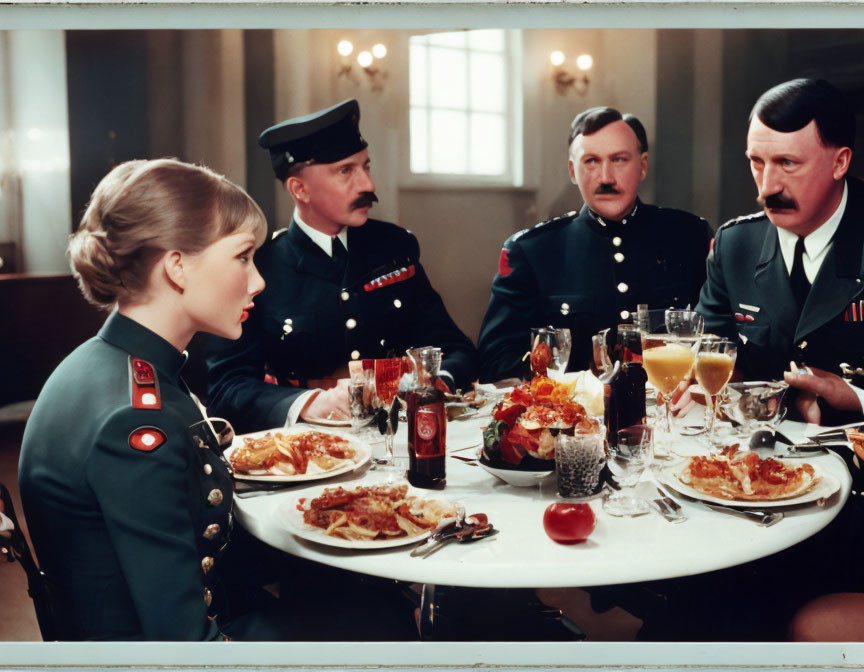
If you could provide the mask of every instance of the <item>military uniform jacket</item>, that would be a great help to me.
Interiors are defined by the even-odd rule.
[[[863,298],[864,258],[864,182],[849,178],[846,209],[800,314],[794,298],[776,230],[764,212],[730,221],[718,229],[708,264],[708,276],[697,308],[705,317],[705,330],[735,339],[739,342],[737,365],[748,380],[781,379],[791,360],[840,374],[839,364],[845,362],[856,368],[864,365],[864,321],[846,319],[851,304]]]
[[[402,355],[407,348],[429,345],[442,348],[444,355],[442,368],[452,375],[457,386],[466,387],[476,378],[475,365],[476,351],[472,343],[456,326],[420,264],[418,240],[411,233],[395,225],[370,219],[363,226],[348,229],[348,261],[344,271],[294,223],[267,243],[256,253],[256,263],[267,284],[265,290],[258,296],[238,342],[214,339],[208,359],[208,407],[213,414],[229,419],[238,431],[245,432],[284,425],[290,405],[304,390],[306,380],[328,377],[350,360]],[[264,382],[265,371],[277,379],[279,387]]]
[[[202,431],[203,417],[178,376],[186,357],[164,340],[136,322],[115,312],[109,317],[97,336],[82,344],[61,363],[44,386],[25,429],[19,468],[19,483],[28,526],[42,570],[59,585],[84,639],[206,640],[219,638],[219,617],[210,606],[216,586],[220,552],[229,538],[232,497],[231,479],[215,451],[213,432]]]
[[[543,223],[514,235],[504,243],[479,341],[482,381],[492,381],[523,374],[521,359],[529,348],[530,328],[550,325],[571,330],[572,346],[569,369],[586,369],[592,360],[591,335],[626,321],[641,302],[652,308],[682,307],[695,304],[705,277],[705,259],[709,249],[711,230],[706,221],[686,212],[649,205],[637,200],[635,211],[619,222],[602,223],[585,205],[578,215],[572,213]]]

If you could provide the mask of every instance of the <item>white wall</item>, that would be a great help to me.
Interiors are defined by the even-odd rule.
[[[69,272],[64,252],[71,228],[67,99],[64,33],[58,31],[9,31],[5,33],[8,81],[5,104],[7,128],[11,131],[8,149],[13,157],[10,168],[20,173],[20,206],[23,225],[22,237],[23,271],[36,273]]]

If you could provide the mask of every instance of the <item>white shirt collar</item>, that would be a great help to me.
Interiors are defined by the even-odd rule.
[[[844,188],[841,200],[837,208],[824,224],[804,238],[806,260],[813,262],[819,261],[821,266],[821,259],[831,242],[845,211],[848,194],[848,186],[844,181]],[[794,261],[794,250],[798,239],[798,235],[776,226],[781,251],[787,266],[787,270],[791,273],[791,268]],[[813,280],[807,272],[808,279]]]
[[[311,227],[302,220],[296,208],[293,214],[293,219],[304,233],[329,256],[332,257],[332,237]],[[348,240],[347,227],[343,227],[337,236],[345,247],[346,251],[348,248]]]

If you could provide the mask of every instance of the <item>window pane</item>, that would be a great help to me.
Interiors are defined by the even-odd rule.
[[[467,93],[466,89],[467,71],[467,51],[438,48],[429,48],[430,79],[429,83],[430,103],[433,107],[439,107],[463,109],[467,107]]]
[[[505,109],[506,93],[505,70],[505,62],[502,56],[483,53],[471,53],[470,58],[470,105],[473,110],[504,113]]]
[[[469,173],[484,175],[498,175],[505,173],[507,140],[505,118],[500,115],[484,114],[471,114],[470,155]]]
[[[467,168],[467,122],[466,115],[460,112],[440,111],[435,110],[430,113],[430,153],[430,166],[432,172],[443,173],[465,173]]]
[[[467,41],[468,33],[464,31],[460,31],[458,32],[450,32],[433,34],[426,36],[430,44],[438,46],[461,47],[467,46]]]
[[[473,30],[468,33],[468,40],[469,48],[474,49],[488,51],[496,51],[500,52],[504,50],[504,31],[500,29],[489,29],[485,30]]]
[[[412,107],[410,111],[410,170],[414,173],[425,173],[429,172],[428,140],[428,115],[426,110]]]
[[[412,43],[410,47],[409,68],[410,100],[410,105],[427,105],[427,50],[425,46],[418,44],[414,44],[412,39]]]

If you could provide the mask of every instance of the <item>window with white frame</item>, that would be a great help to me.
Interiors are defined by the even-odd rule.
[[[423,35],[410,37],[410,171],[415,175],[474,177],[478,180],[514,184],[519,181],[517,163],[521,161],[521,118],[517,35],[515,31],[485,29]]]

